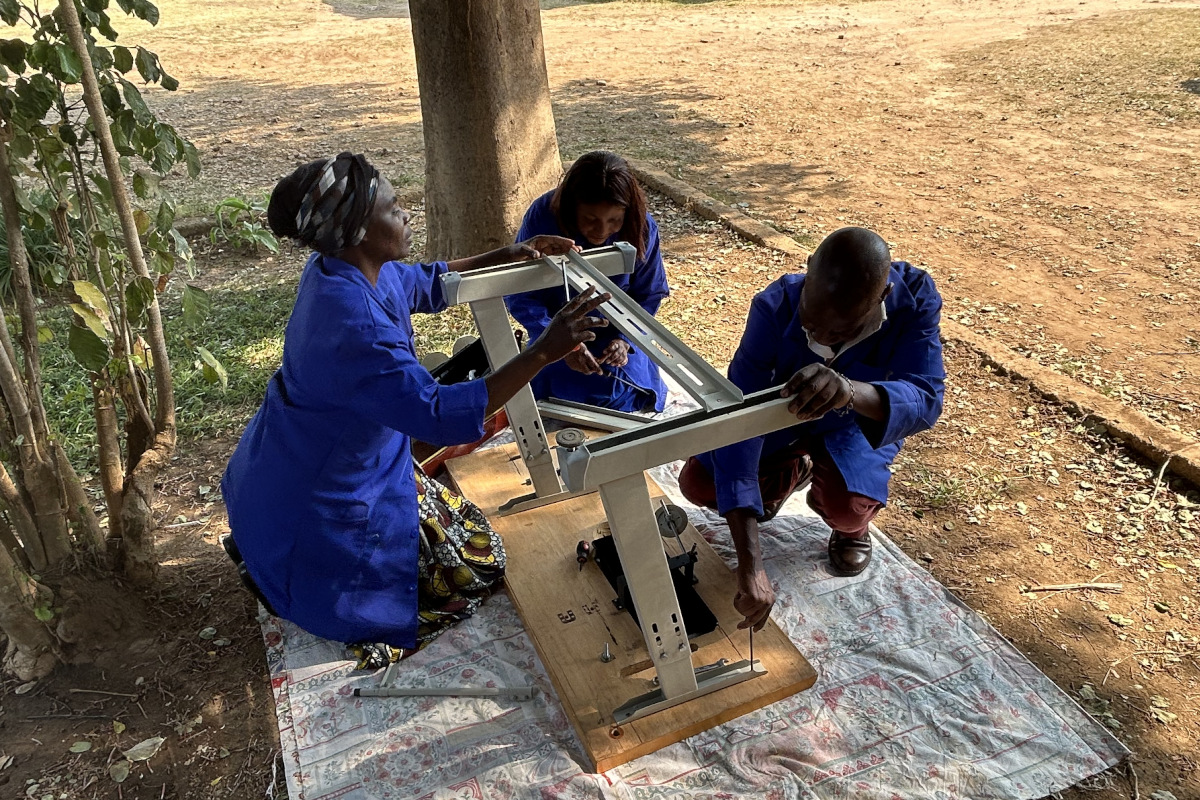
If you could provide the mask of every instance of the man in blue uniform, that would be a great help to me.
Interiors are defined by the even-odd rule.
[[[932,427],[941,412],[945,377],[939,333],[941,298],[928,274],[904,262],[892,262],[886,243],[874,232],[861,228],[843,228],[829,235],[809,258],[807,274],[785,275],[754,298],[744,334],[729,368],[729,378],[747,394],[783,384],[800,425],[690,458],[680,475],[680,488],[690,501],[716,509],[727,519],[738,556],[738,592],[734,605],[745,617],[741,627],[764,626],[775,596],[761,563],[757,525],[772,518],[790,494],[812,482],[808,503],[832,529],[828,550],[831,572],[845,576],[860,574],[871,561],[870,522],[887,501],[890,466],[907,436]]]

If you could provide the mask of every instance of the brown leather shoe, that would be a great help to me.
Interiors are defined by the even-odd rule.
[[[835,575],[845,577],[854,576],[863,572],[871,562],[872,550],[870,536],[866,534],[860,538],[849,538],[834,530],[829,540],[828,549],[831,571]]]

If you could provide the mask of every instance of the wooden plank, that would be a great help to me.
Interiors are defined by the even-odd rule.
[[[817,673],[773,621],[755,636],[755,655],[768,674],[620,726],[613,726],[612,711],[632,697],[651,690],[654,674],[641,632],[628,613],[614,608],[615,594],[598,567],[590,562],[580,571],[575,554],[577,542],[596,538],[596,529],[606,519],[597,493],[502,517],[495,510],[512,497],[528,492],[528,475],[514,444],[477,452],[448,462],[446,467],[464,495],[482,508],[506,544],[508,594],[519,612],[596,772],[602,772],[813,686]],[[686,548],[698,545],[697,591],[719,620],[717,630],[691,641],[695,666],[748,658],[748,633],[736,629],[741,617],[731,605],[736,589],[736,576],[691,525],[681,537]],[[615,659],[608,664],[599,660],[606,640]],[[659,487],[648,478],[652,499],[663,496]]]

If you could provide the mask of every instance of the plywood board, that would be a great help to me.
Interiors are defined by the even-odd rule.
[[[803,690],[815,683],[815,671],[773,621],[755,636],[755,655],[767,674],[617,727],[613,725],[612,711],[631,698],[653,689],[654,674],[641,632],[628,613],[614,608],[615,593],[596,564],[589,562],[581,572],[574,553],[579,540],[592,540],[605,517],[599,495],[594,493],[508,516],[498,516],[497,508],[514,496],[529,493],[528,476],[514,444],[477,452],[448,462],[446,467],[464,495],[480,506],[504,541],[508,559],[506,580],[509,592],[596,771],[605,771]],[[691,525],[682,537],[686,549],[698,545],[697,591],[718,618],[717,630],[692,640],[694,665],[707,665],[724,658],[732,662],[749,658],[748,632],[736,630],[741,617],[731,605],[736,589],[735,575]],[[607,640],[615,660],[605,664],[599,659]],[[661,489],[647,478],[652,498],[662,497]]]

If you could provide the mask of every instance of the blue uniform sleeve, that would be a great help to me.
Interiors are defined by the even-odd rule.
[[[352,410],[374,421],[414,438],[438,446],[469,443],[481,439],[488,396],[486,384],[483,379],[450,385],[439,385],[418,361],[404,333],[398,326],[377,324],[347,331],[338,344],[335,355],[338,380],[333,382]]]
[[[440,276],[448,271],[448,264],[442,260],[428,264],[403,264],[396,261],[393,265],[405,293],[409,309],[413,313],[438,313],[447,307]]]
[[[759,294],[752,303],[743,337],[729,367],[729,379],[747,394],[769,388],[773,385],[780,339],[784,334],[766,301]],[[757,437],[712,451],[713,475],[717,498],[718,512],[723,515],[737,508],[752,509],[756,515],[762,515],[763,509],[758,480],[759,463],[763,445],[763,437]]]
[[[940,315],[942,300],[929,276],[924,275],[920,286],[914,290],[916,309],[910,324],[897,334],[898,341],[894,358],[888,366],[888,380],[872,383],[881,391],[887,406],[887,417],[879,424],[860,417],[860,426],[872,447],[877,449],[888,444],[894,444],[911,435],[931,428],[942,412],[945,374],[940,336]]]

